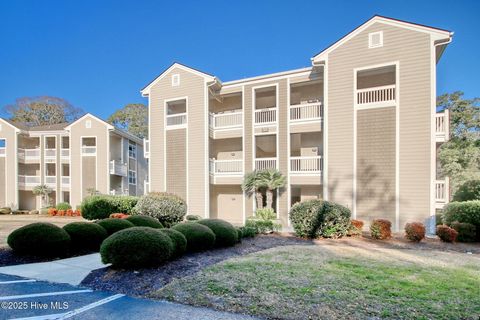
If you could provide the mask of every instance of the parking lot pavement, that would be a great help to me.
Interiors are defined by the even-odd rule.
[[[250,317],[236,314],[221,312],[205,308],[200,308],[167,302],[133,298],[120,294],[98,291],[93,291],[89,289],[65,284],[56,284],[8,275],[0,274],[0,319],[26,319],[39,320],[62,319],[139,319],[146,320],[150,319],[201,320],[254,319]]]

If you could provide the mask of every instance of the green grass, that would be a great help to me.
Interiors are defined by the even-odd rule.
[[[437,256],[427,256],[422,252],[413,252],[406,258],[396,260],[394,250],[391,258],[384,252],[366,257],[359,254],[355,255],[333,250],[324,250],[320,247],[300,247],[296,246],[273,249],[226,261],[208,268],[193,276],[176,280],[152,295],[156,298],[162,298],[195,305],[212,306],[218,309],[273,318],[290,319],[336,319],[340,318],[355,319],[374,317],[397,319],[478,319],[480,315],[480,264],[478,258],[467,259],[457,265],[449,263],[429,263]],[[449,261],[454,257],[445,255],[444,260]]]

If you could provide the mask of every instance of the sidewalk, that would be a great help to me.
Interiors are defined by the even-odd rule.
[[[100,254],[98,253],[48,262],[24,264],[12,266],[0,267],[0,273],[5,274],[18,276],[33,279],[46,281],[56,283],[65,283],[73,285],[79,285],[84,278],[93,270],[105,267],[106,265],[101,262]]]

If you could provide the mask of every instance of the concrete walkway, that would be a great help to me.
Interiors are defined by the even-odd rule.
[[[37,263],[0,267],[0,273],[5,274],[18,276],[33,279],[57,283],[65,283],[73,285],[79,285],[84,278],[93,270],[105,267],[106,265],[101,262],[100,254],[97,253],[48,262]]]

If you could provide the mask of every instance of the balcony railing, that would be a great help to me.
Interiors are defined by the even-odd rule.
[[[210,113],[210,127],[213,129],[222,129],[233,128],[242,126],[243,118],[243,111],[227,111],[220,113]]]
[[[20,175],[18,177],[18,182],[19,186],[25,186],[34,187],[40,185],[41,180],[40,177],[40,176]]]
[[[0,147],[0,157],[5,157],[6,155],[6,148],[2,147],[1,149]]]
[[[320,101],[314,103],[310,103],[295,105],[290,105],[290,121],[299,121],[320,120],[323,116],[323,107]]]
[[[150,141],[148,139],[144,139],[143,142],[144,142],[143,146],[144,154],[144,158],[149,158],[150,154]]]
[[[82,146],[81,152],[82,150],[82,156],[95,156],[96,154],[97,149],[96,146]]]
[[[387,86],[382,86],[356,90],[356,100],[357,98],[356,104],[359,105],[386,103],[394,103],[396,100],[396,85],[389,85]]]
[[[323,169],[323,162],[321,156],[302,156],[298,157],[291,157],[290,159],[291,163],[290,172],[295,174],[296,173],[301,173],[320,174]]]
[[[275,107],[271,108],[259,109],[255,110],[255,124],[262,124],[275,123],[276,121],[277,108]]]
[[[56,159],[56,153],[57,155],[56,149],[45,149],[45,153],[44,154],[45,160],[50,161],[55,161]]]
[[[110,195],[129,195],[129,192],[126,190],[122,190],[121,188],[118,188],[110,190]]]
[[[62,148],[61,151],[61,158],[62,160],[66,160],[70,159],[70,149],[64,148]]]
[[[169,126],[178,126],[183,125],[187,123],[187,114],[185,113],[178,113],[180,114],[176,114],[168,115],[166,117],[166,125]]]
[[[436,140],[439,141],[444,141],[448,140],[449,132],[449,112],[450,111],[446,110],[445,111],[441,113],[437,113],[435,116],[435,132]]]
[[[211,174],[220,175],[241,175],[243,172],[243,160],[220,160],[210,159],[210,172]]]
[[[45,184],[50,187],[55,187],[57,183],[56,178],[56,176],[45,176]]]
[[[126,177],[127,175],[127,165],[120,162],[116,160],[111,160],[110,163],[110,174],[115,175]]]
[[[40,153],[41,153],[39,148],[31,149],[18,148],[18,155],[19,159],[24,160],[40,160]]]
[[[62,187],[70,187],[71,180],[70,176],[62,176],[61,179],[61,183]]]
[[[277,159],[275,158],[256,158],[255,161],[255,168],[256,170],[275,169],[276,167]]]

